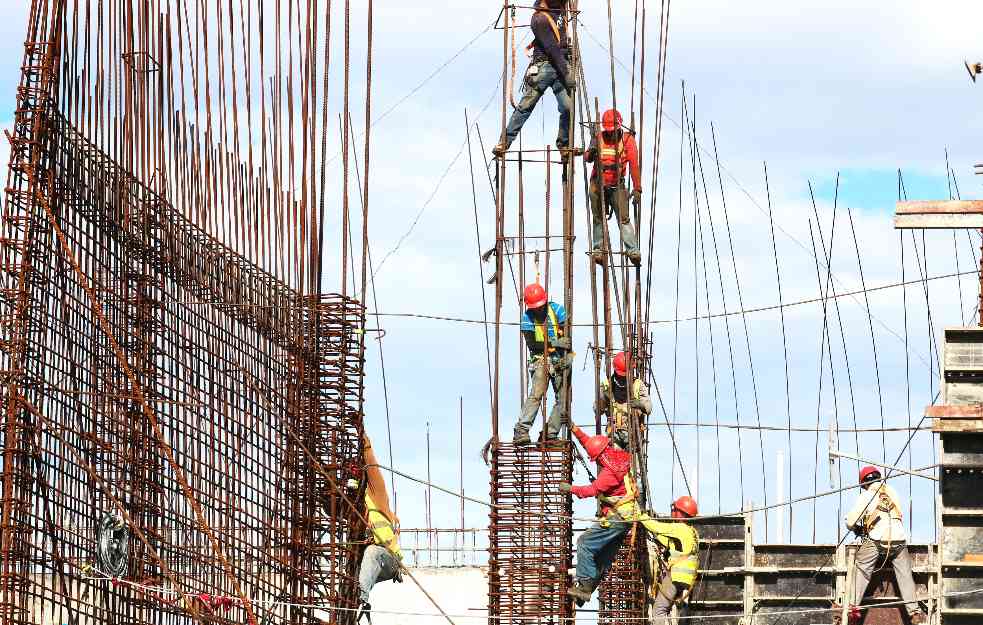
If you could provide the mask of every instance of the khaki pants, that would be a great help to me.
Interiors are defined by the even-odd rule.
[[[878,567],[885,567],[889,564],[893,566],[897,583],[902,599],[909,614],[914,614],[920,610],[916,598],[915,584],[913,580],[911,559],[905,542],[882,543],[868,538],[864,540],[856,554],[855,571],[854,604],[859,605],[862,601],[871,577]]]
[[[673,582],[671,578],[671,572],[667,570],[662,576],[659,582],[657,595],[654,600],[652,615],[652,623],[655,625],[669,625],[670,621],[669,616],[675,603],[688,588],[688,585],[678,582]]]
[[[592,249],[597,250],[603,249],[605,227],[607,219],[606,214],[607,206],[612,206],[617,215],[620,227],[622,241],[626,252],[638,252],[638,245],[636,235],[630,221],[628,195],[626,187],[622,184],[615,187],[609,187],[599,188],[596,181],[592,180],[589,189],[589,196],[592,213]]]

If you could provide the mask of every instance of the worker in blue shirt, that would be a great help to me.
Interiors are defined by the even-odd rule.
[[[522,407],[522,411],[514,430],[513,444],[519,445],[531,443],[529,432],[537,414],[548,384],[552,385],[554,392],[554,405],[546,425],[543,438],[548,441],[558,439],[560,428],[566,420],[566,395],[572,354],[570,340],[563,336],[563,325],[566,321],[566,312],[563,306],[547,300],[545,289],[537,283],[528,285],[524,290],[525,311],[521,318],[520,329],[525,339],[529,353],[528,370],[530,378],[529,393]]]

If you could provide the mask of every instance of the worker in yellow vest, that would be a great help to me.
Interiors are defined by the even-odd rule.
[[[653,554],[656,566],[651,569],[659,572],[651,590],[653,606],[652,614],[654,625],[668,625],[670,613],[674,605],[684,603],[688,598],[694,584],[698,569],[698,552],[699,540],[696,529],[681,520],[694,517],[698,514],[697,502],[691,497],[683,495],[672,504],[671,517],[680,521],[663,522],[648,518],[642,521],[643,525],[654,537],[657,542]]]
[[[863,539],[857,552],[855,566],[855,582],[853,600],[858,606],[862,601],[873,572],[890,564],[894,569],[897,585],[913,625],[926,622],[926,616],[917,603],[910,555],[907,548],[907,535],[903,522],[897,493],[883,481],[879,470],[872,466],[865,466],[859,473],[861,493],[851,510],[844,516],[847,527]],[[841,615],[836,613],[833,620],[838,620]]]
[[[370,543],[363,553],[359,573],[359,591],[360,607],[359,616],[370,613],[369,594],[376,583],[391,580],[401,582],[401,562],[402,556],[399,544],[398,519],[390,508],[385,483],[377,464],[371,444],[367,436],[363,436],[367,483],[364,498]]]

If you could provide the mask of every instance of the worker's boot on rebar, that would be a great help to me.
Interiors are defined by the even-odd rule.
[[[639,267],[641,263],[641,256],[640,252],[636,251],[631,251],[626,254],[629,260],[637,267]]]
[[[574,598],[576,600],[578,607],[582,606],[589,601],[594,590],[593,580],[583,579],[582,580],[578,580],[568,589],[567,594]]]
[[[531,444],[531,439],[528,432],[516,431],[513,437],[513,444],[517,446],[526,445]]]
[[[605,254],[603,250],[599,249],[595,249],[590,252],[591,258],[593,262],[599,265],[603,265],[605,261]]]
[[[504,157],[505,153],[509,146],[503,141],[495,145],[492,150],[493,155],[498,158]]]

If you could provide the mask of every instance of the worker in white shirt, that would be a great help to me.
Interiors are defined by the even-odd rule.
[[[863,539],[857,552],[855,566],[854,603],[860,605],[873,573],[889,565],[893,566],[898,588],[913,625],[918,625],[927,621],[916,600],[911,560],[907,547],[907,533],[904,526],[897,493],[883,481],[880,471],[872,466],[865,466],[859,473],[861,492],[853,507],[845,517],[846,526]]]

